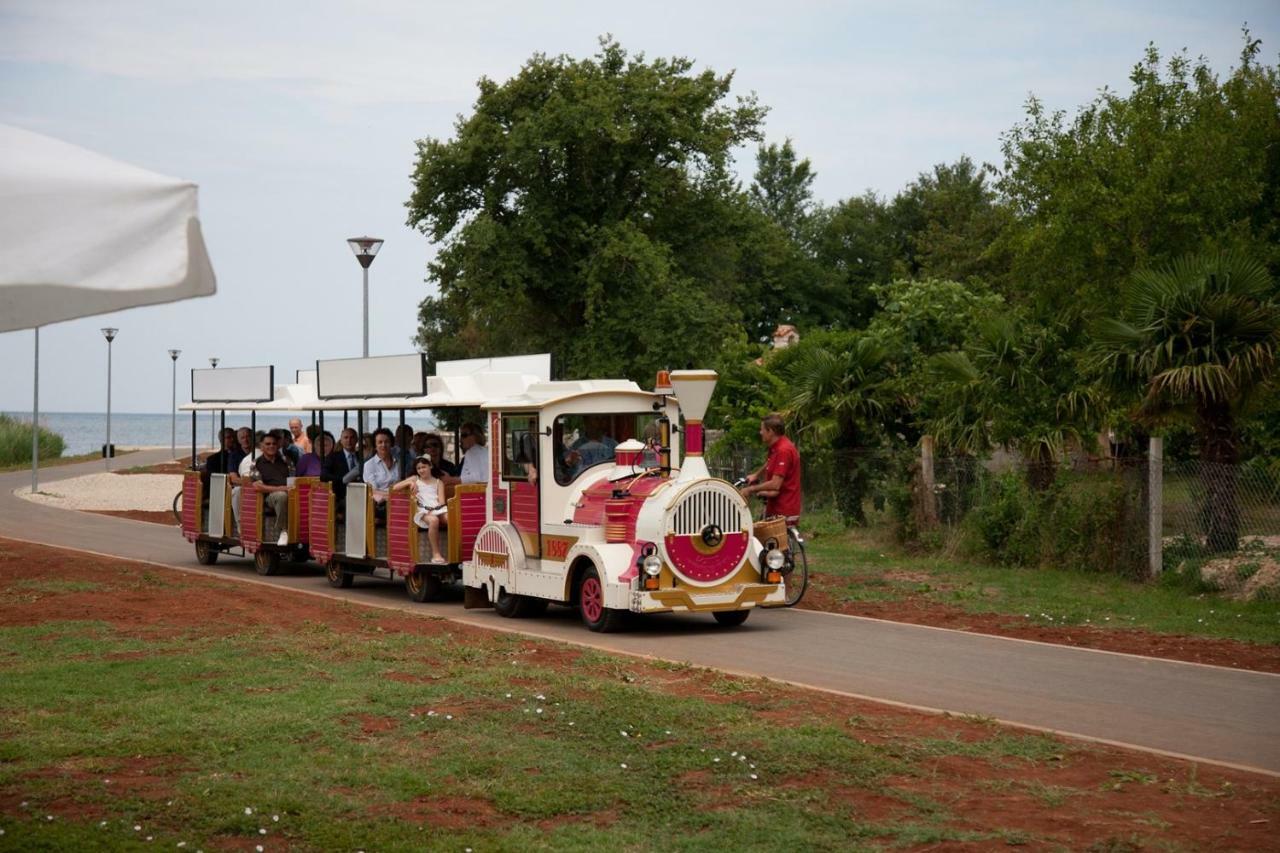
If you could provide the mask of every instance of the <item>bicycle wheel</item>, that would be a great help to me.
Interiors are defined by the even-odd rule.
[[[178,524],[181,525],[182,521],[182,511],[183,491],[180,490],[175,496],[172,505],[172,512]]]
[[[783,570],[785,597],[785,606],[791,607],[798,603],[802,598],[807,588],[808,582],[808,564],[803,542],[799,537],[794,528],[788,528],[787,532],[789,547],[787,563]]]

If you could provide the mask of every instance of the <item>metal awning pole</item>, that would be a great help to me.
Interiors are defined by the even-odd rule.
[[[193,407],[192,412],[191,443],[191,468],[195,470],[197,462],[197,441],[198,419],[198,412]]]
[[[31,491],[34,495],[38,490],[38,468],[39,434],[38,416],[39,412],[38,396],[39,374],[39,326],[34,328],[34,369],[33,392],[32,441],[32,482]]]

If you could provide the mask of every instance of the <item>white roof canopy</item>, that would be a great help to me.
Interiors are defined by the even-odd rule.
[[[20,128],[0,124],[0,332],[37,327],[59,321],[216,293],[215,277],[201,233],[197,207],[197,188],[193,183],[162,176]]]

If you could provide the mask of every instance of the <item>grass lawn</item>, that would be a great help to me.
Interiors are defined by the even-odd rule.
[[[940,844],[1100,850],[1254,848],[1271,838],[1266,824],[1280,821],[1280,785],[1275,780],[1011,730],[984,721],[923,715],[679,665],[656,664],[263,588],[1,542],[0,564],[0,848],[20,849],[587,850],[885,849]]]
[[[39,463],[39,470],[77,463],[103,459],[101,452],[93,452],[79,455],[59,457],[55,459],[42,459]],[[5,473],[23,470],[30,470],[31,465],[28,453],[28,458],[23,462],[0,467],[0,473]],[[131,450],[121,450],[117,449],[116,459],[126,456],[137,451]]]
[[[1087,625],[1098,628],[1136,628],[1154,632],[1239,640],[1269,645],[1280,644],[1280,601],[1236,601],[1221,595],[1186,588],[1172,572],[1163,581],[1144,583],[1129,581],[1110,574],[997,566],[959,556],[910,555],[893,543],[887,531],[880,528],[843,530],[831,517],[819,516],[814,519],[807,548],[812,572],[820,573],[816,587],[837,602],[903,601],[921,598],[973,612],[1003,614],[1037,626]]]

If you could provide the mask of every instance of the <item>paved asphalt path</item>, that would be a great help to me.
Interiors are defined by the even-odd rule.
[[[83,549],[386,607],[394,607],[489,628],[754,675],[845,694],[928,709],[987,716],[1004,722],[1280,775],[1280,676],[1066,647],[854,617],[795,610],[760,611],[737,630],[721,630],[707,617],[665,615],[641,620],[626,633],[605,635],[588,633],[568,609],[555,607],[536,620],[506,620],[487,610],[463,611],[458,600],[423,605],[409,601],[401,583],[359,578],[351,590],[333,590],[314,566],[288,567],[281,577],[260,578],[249,561],[224,555],[217,565],[208,569],[195,563],[193,550],[175,528],[45,507],[17,498],[13,490],[30,487],[30,471],[0,474],[0,536]],[[42,470],[41,484],[104,470],[105,462],[96,461]],[[115,460],[115,466],[145,465],[165,458],[167,451],[146,451]]]

